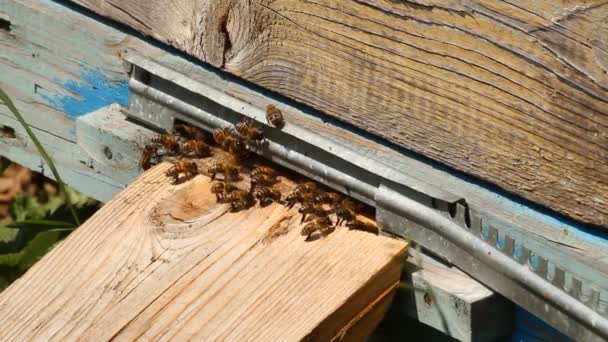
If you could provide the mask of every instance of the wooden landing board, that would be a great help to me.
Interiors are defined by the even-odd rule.
[[[329,1],[121,0],[71,0],[100,14],[126,24],[145,34],[176,47],[210,64],[301,102],[421,154],[488,181],[579,220],[608,227],[608,48],[608,4],[599,1],[569,0],[516,1],[474,0],[465,2],[446,0],[423,1],[333,0]]]
[[[207,177],[201,176],[180,185],[172,185],[163,173],[169,165],[162,164],[148,172],[110,202],[0,295],[0,340],[15,341],[34,340],[69,340],[79,338],[86,340],[182,340],[188,337],[198,340],[241,340],[292,341],[307,338],[327,340],[348,332],[349,327],[361,337],[366,336],[374,325],[365,319],[366,313],[377,322],[386,308],[399,279],[406,246],[404,242],[364,232],[340,228],[325,238],[307,242],[300,234],[300,218],[296,211],[277,204],[230,214],[227,205],[217,205]]]

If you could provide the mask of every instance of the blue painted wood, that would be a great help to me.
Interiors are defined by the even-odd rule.
[[[514,315],[515,317],[513,331],[511,338],[511,342],[550,342],[573,341],[524,309],[518,306],[514,306]]]
[[[65,80],[55,79],[68,93],[57,93],[41,94],[41,98],[45,100],[52,107],[62,112],[70,118],[75,119],[81,116],[95,111],[111,104],[127,105],[129,103],[130,93],[126,79],[112,80],[101,69],[93,68],[81,63],[80,66],[80,81],[69,79]]]

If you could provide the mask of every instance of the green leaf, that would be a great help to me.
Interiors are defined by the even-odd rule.
[[[20,192],[15,198],[10,207],[11,216],[14,221],[20,221],[28,219],[41,219],[46,216],[46,212],[45,208],[41,205],[36,197],[27,192]]]
[[[48,230],[40,233],[30,240],[24,248],[18,252],[14,253],[0,254],[0,267],[17,267],[22,270],[25,270],[41,257],[57,242],[58,242],[65,233],[60,230]]]
[[[4,225],[5,228],[20,229],[42,230],[59,229],[73,229],[77,227],[71,222],[52,220],[48,220],[44,219],[42,220],[29,220],[17,221],[9,223]]]
[[[65,232],[58,230],[49,230],[39,234],[33,239],[30,242],[21,252],[21,257],[19,263],[20,268],[25,271],[35,263],[39,259],[48,252],[50,248],[54,246],[61,238]]]

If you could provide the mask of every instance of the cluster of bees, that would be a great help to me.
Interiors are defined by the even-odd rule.
[[[174,178],[176,182],[191,178],[200,173],[208,174],[213,182],[211,189],[218,203],[230,204],[232,212],[249,209],[258,204],[263,207],[275,202],[291,207],[298,204],[302,223],[307,222],[300,233],[308,240],[315,234],[326,236],[342,224],[350,228],[377,232],[377,228],[357,219],[362,207],[352,199],[344,197],[334,192],[330,192],[310,180],[301,182],[285,197],[275,185],[279,182],[279,172],[270,166],[258,165],[252,161],[249,147],[259,145],[264,138],[263,130],[250,119],[243,119],[230,128],[213,130],[211,137],[201,129],[185,124],[175,124],[175,134],[154,136],[145,146],[140,157],[140,167],[145,170],[167,157],[174,160],[173,166],[166,171],[166,176]],[[285,123],[281,111],[273,105],[266,107],[266,120],[272,126],[281,130]],[[202,171],[192,158],[208,158],[220,154],[228,156],[222,160],[213,160]],[[240,173],[244,170],[249,170],[248,176],[249,182],[247,190],[235,185],[243,179]],[[218,148],[224,152],[215,153]],[[335,224],[331,219],[335,216]]]

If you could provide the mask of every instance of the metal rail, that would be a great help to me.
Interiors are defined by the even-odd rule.
[[[608,340],[608,322],[604,300],[607,292],[608,281],[600,283],[602,287],[587,280],[583,281],[573,276],[575,270],[565,273],[566,266],[534,254],[523,243],[516,241],[503,232],[491,227],[484,231],[484,220],[474,208],[469,208],[464,199],[421,182],[392,167],[350,149],[311,131],[289,124],[281,130],[266,127],[264,144],[252,149],[265,157],[376,207],[378,221],[384,230],[410,238],[444,257],[471,275],[548,322],[572,338],[590,340]],[[134,93],[127,115],[171,132],[175,118],[209,129],[228,127],[245,115],[264,123],[265,111],[227,95],[211,86],[190,79],[186,76],[130,52],[125,58],[132,70],[129,85]],[[516,245],[520,247],[521,255],[516,254]]]

